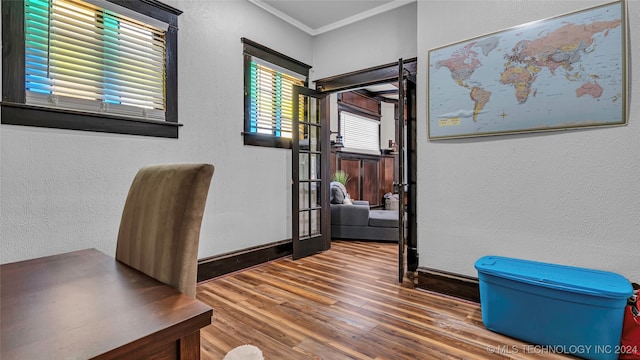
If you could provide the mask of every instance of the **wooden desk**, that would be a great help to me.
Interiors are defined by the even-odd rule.
[[[24,359],[130,359],[158,358],[167,359],[200,359],[200,329],[211,323],[212,308],[175,290],[136,270],[118,262],[113,258],[94,249],[90,249],[3,265],[0,266],[0,356],[1,360]]]

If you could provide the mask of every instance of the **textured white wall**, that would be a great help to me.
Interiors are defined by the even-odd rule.
[[[393,10],[326,33],[321,34],[313,38],[314,66],[312,70],[312,79],[318,79],[385,64],[395,62],[401,57],[406,59],[417,57],[416,26],[417,17],[416,15],[417,3],[414,2]]]
[[[179,121],[183,123],[178,140],[2,125],[0,135],[1,232],[0,259],[3,263],[95,246],[108,254],[114,253],[121,212],[130,183],[139,167],[154,163],[181,162],[210,162],[216,167],[202,226],[199,256],[204,257],[290,238],[290,184],[291,168],[289,151],[285,150],[243,146],[241,134],[243,130],[243,63],[241,37],[247,37],[308,64],[313,62],[311,37],[244,0],[224,1],[173,0],[166,3],[183,11],[179,19]]]
[[[640,264],[637,257],[640,247],[640,94],[640,72],[630,71],[630,116],[627,126],[573,131],[489,137],[459,140],[427,141],[426,119],[427,71],[420,71],[418,79],[418,242],[421,266],[475,276],[474,261],[484,255],[493,254],[615,271],[637,282],[640,278]],[[418,45],[420,70],[426,69],[428,49],[437,47],[525,23],[585,8],[604,2],[535,0],[531,1],[418,1]],[[640,1],[629,0],[630,63],[640,60],[640,48],[637,41],[640,31]]]

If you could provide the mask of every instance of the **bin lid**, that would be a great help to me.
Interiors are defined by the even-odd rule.
[[[532,261],[498,256],[484,256],[476,261],[475,266],[478,272],[544,287],[584,294],[610,298],[627,298],[632,295],[633,290],[629,281],[621,275],[612,272],[555,264]]]

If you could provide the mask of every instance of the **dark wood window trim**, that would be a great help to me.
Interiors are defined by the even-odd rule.
[[[355,95],[368,100],[372,104],[376,104],[376,109],[359,106],[344,99],[346,93],[339,93],[337,97],[338,107],[338,112],[344,111],[352,113],[375,120],[380,121],[381,119],[381,113],[380,100],[372,97],[364,93],[357,91],[353,91]]]
[[[321,92],[332,92],[345,91],[359,88],[370,85],[382,84],[394,82],[398,82],[398,62],[395,62],[387,64],[373,67],[335,76],[315,80],[316,89]],[[404,67],[412,75],[408,76],[415,82],[415,75],[417,71],[417,58],[404,59]]]
[[[355,106],[348,104],[338,102],[338,111],[339,113],[343,111],[354,114],[359,115],[363,117],[369,118],[373,120],[380,121],[381,119],[381,115],[372,113]]]
[[[291,139],[278,137],[274,135],[252,133],[250,130],[251,109],[250,92],[250,85],[251,81],[250,74],[251,58],[256,57],[273,64],[292,71],[305,77],[304,87],[308,86],[308,79],[310,66],[265,46],[243,37],[241,40],[243,44],[244,64],[244,130],[242,134],[244,139],[244,145],[248,145],[288,149],[292,149]]]
[[[182,124],[178,123],[177,50],[177,17],[183,12],[154,0],[131,1],[127,0],[106,0],[167,23],[169,27],[166,34],[166,108],[165,121],[159,121],[131,118],[123,116],[96,114],[79,111],[48,108],[25,105],[25,57],[24,0],[2,0],[2,41],[3,47],[1,123],[5,124],[67,129],[173,138],[178,138],[178,129]]]

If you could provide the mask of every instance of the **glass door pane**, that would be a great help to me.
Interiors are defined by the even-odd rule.
[[[328,182],[325,178],[329,172],[329,146],[322,146],[329,143],[328,126],[328,120],[324,115],[327,106],[326,95],[301,87],[294,88],[294,115],[294,121],[293,128],[298,130],[293,133],[292,157],[293,191],[292,223],[293,255],[294,259],[309,255],[320,251],[327,250],[330,246],[330,233],[328,195]]]

